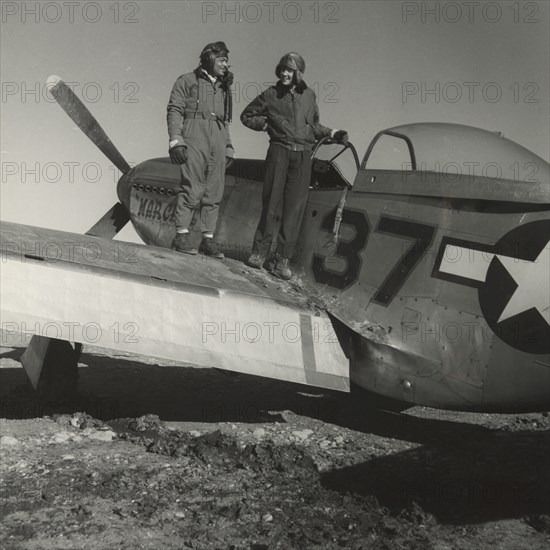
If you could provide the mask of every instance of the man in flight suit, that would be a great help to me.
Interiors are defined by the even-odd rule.
[[[254,238],[253,251],[247,262],[251,267],[261,268],[270,252],[272,241],[277,235],[277,248],[270,267],[271,273],[283,279],[290,279],[292,275],[289,262],[296,243],[307,201],[311,171],[311,152],[315,141],[325,137],[333,137],[337,143],[347,144],[348,134],[343,130],[333,130],[320,124],[316,96],[303,80],[305,65],[304,59],[297,53],[292,52],[283,56],[276,67],[277,83],[264,91],[245,108],[241,115],[242,124],[255,131],[267,131],[270,138],[270,145],[267,153],[261,216]]]
[[[217,222],[220,202],[223,195],[226,166],[234,160],[234,151],[230,138],[228,125],[231,121],[232,108],[230,88],[233,75],[228,69],[228,49],[224,42],[215,42],[207,45],[201,52],[199,66],[192,72],[180,76],[174,84],[167,108],[167,121],[169,137],[169,152],[172,163],[181,165],[182,181],[175,212],[176,234],[171,246],[175,250],[189,254],[197,254],[197,250],[190,244],[189,229],[194,210],[200,203],[200,220],[202,240],[199,250],[204,254],[221,260],[225,257],[213,239]]]

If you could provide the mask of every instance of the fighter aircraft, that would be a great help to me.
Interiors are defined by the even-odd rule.
[[[76,382],[78,357],[83,343],[343,391],[358,388],[403,406],[423,405],[447,409],[504,412],[548,410],[550,403],[550,216],[550,166],[545,160],[495,132],[455,124],[433,123],[408,124],[381,131],[373,139],[360,163],[354,145],[340,146],[325,141],[316,148],[308,204],[294,253],[293,278],[288,284],[245,266],[260,212],[263,160],[240,159],[228,170],[217,235],[230,260],[223,261],[185,255],[168,250],[175,231],[173,218],[181,171],[166,158],[151,159],[131,169],[89,111],[59,77],[49,77],[50,91],[67,114],[122,172],[117,188],[119,200],[84,236],[8,223],[2,223],[2,327],[35,333],[21,360],[34,387],[44,391]],[[130,220],[146,246],[111,240]]]

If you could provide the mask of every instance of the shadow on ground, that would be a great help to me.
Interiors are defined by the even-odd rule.
[[[23,370],[17,362],[25,348],[6,349],[0,358],[14,360],[14,368],[0,368],[0,417],[10,419],[31,418],[78,412],[85,412],[100,420],[155,414],[165,421],[206,422],[243,422],[248,423],[285,422],[280,413],[286,411],[359,431],[421,443],[435,443],[458,438],[469,434],[474,437],[490,431],[486,428],[458,421],[435,420],[388,412],[370,408],[364,397],[353,398],[348,394],[248,375],[238,375],[215,369],[174,366],[162,366],[149,360],[142,362],[132,357],[84,353],[81,358],[79,372],[79,393],[67,401],[53,403],[40,401],[30,387]]]
[[[365,463],[324,474],[322,481],[324,487],[341,492],[376,497],[380,503],[397,513],[415,503],[424,511],[433,514],[439,522],[452,524],[479,523],[506,518],[518,518],[550,513],[550,469],[547,464],[550,453],[550,432],[506,432],[494,431],[482,436],[463,436],[455,440],[454,444],[448,441],[439,445],[426,446],[373,459]]]

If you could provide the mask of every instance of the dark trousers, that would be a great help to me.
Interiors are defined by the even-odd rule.
[[[292,258],[296,252],[296,243],[307,201],[311,174],[311,151],[292,151],[278,144],[271,144],[268,150],[266,160],[266,169],[262,199],[262,214],[254,237],[254,251],[264,255],[268,254],[275,237],[277,235],[277,245],[276,252],[285,258]]]

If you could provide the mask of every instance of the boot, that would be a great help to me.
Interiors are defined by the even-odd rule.
[[[173,240],[171,244],[171,249],[183,253],[195,255],[199,252],[191,245],[189,233],[177,233]]]
[[[263,266],[266,260],[266,256],[262,254],[259,252],[253,252],[246,262],[248,266],[249,266],[256,269],[261,269]]]
[[[218,246],[214,241],[213,238],[203,238],[199,248],[199,252],[203,253],[205,255],[214,258],[223,260],[225,257],[223,253]]]
[[[284,280],[289,280],[292,276],[292,272],[289,265],[290,259],[278,256],[275,257],[271,267],[270,272],[274,275]]]

